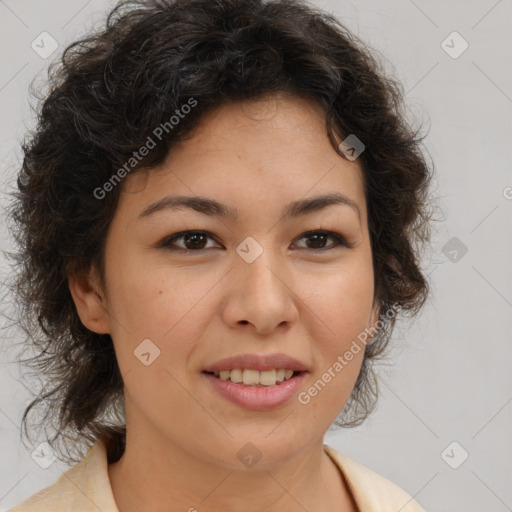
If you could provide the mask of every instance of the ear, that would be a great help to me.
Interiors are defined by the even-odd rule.
[[[90,271],[85,274],[78,274],[68,275],[68,285],[80,319],[85,327],[98,334],[105,334],[109,333],[108,313],[106,299],[99,283],[99,279],[95,268],[91,267]]]

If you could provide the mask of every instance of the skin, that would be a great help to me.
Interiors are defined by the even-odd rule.
[[[207,510],[211,512],[276,510],[355,511],[355,504],[339,471],[323,449],[323,436],[349,399],[363,361],[362,350],[305,406],[294,397],[283,406],[267,411],[251,411],[227,401],[208,385],[201,371],[208,364],[236,354],[282,352],[305,362],[310,367],[301,391],[307,390],[349,347],[358,334],[378,320],[362,170],[359,162],[341,158],[328,141],[323,113],[317,105],[300,97],[281,94],[255,100],[227,103],[205,116],[189,139],[174,147],[163,164],[147,173],[127,176],[120,200],[106,240],[104,286],[93,268],[87,276],[70,276],[69,285],[82,322],[94,332],[111,334],[125,385],[127,444],[124,456],[107,469],[119,512]],[[235,221],[188,210],[162,210],[140,220],[139,214],[149,205],[168,195],[196,195],[209,197],[239,210],[239,218]],[[349,206],[337,204],[294,219],[279,221],[283,207],[293,201],[331,192],[340,192],[358,204],[361,218]],[[184,250],[173,252],[158,244],[166,237],[187,229],[209,231],[213,236],[189,242],[182,238],[173,243]],[[134,355],[134,350],[148,337],[160,350],[160,356],[146,367]],[[263,253],[249,265],[235,250],[250,235],[263,247]],[[250,469],[242,464],[236,454],[248,441],[255,445],[262,456]],[[352,247],[339,246],[330,236],[323,243],[303,233],[319,229],[334,231],[344,237]]]

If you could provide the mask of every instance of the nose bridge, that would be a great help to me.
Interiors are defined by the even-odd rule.
[[[258,238],[249,236],[240,243],[236,249],[236,258],[232,275],[232,280],[223,310],[225,321],[232,326],[251,324],[261,335],[270,333],[278,327],[287,325],[289,327],[296,322],[299,314],[298,309],[294,304],[292,274],[281,249],[275,241],[275,236],[256,235]]]
[[[280,277],[279,273],[284,273],[283,266],[279,263],[279,258],[276,252],[271,246],[270,237],[263,241],[261,237],[259,243],[254,237],[248,237],[237,247],[237,252],[241,259],[238,263],[240,267],[241,275],[244,285],[250,287],[248,291],[254,294],[265,293],[274,295],[283,293],[283,285],[284,276]]]
[[[255,325],[260,330],[270,330],[284,321],[291,321],[293,316],[291,303],[292,295],[284,263],[280,260],[279,252],[271,247],[271,236],[257,242],[253,237],[248,237],[238,246],[237,251],[240,258],[236,266],[235,281],[236,295],[240,300],[235,308],[238,312],[238,321],[245,320]]]

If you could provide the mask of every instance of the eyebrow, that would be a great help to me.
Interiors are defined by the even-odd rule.
[[[157,212],[164,210],[177,210],[190,209],[209,216],[218,216],[233,220],[237,220],[239,210],[210,198],[195,196],[167,196],[147,206],[139,215],[139,219],[147,217]],[[344,195],[339,193],[329,193],[310,198],[297,200],[286,206],[281,215],[280,221],[313,213],[332,205],[344,205],[350,207],[357,215],[361,223],[361,212],[356,202]]]

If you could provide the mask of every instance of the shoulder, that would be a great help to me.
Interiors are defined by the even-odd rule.
[[[338,451],[328,445],[324,445],[324,449],[338,467],[343,475],[348,485],[361,512],[395,512],[399,510],[402,512],[425,512],[415,500],[404,490],[386,478],[370,469],[360,464]]]
[[[59,477],[55,483],[37,492],[9,511],[12,512],[38,512],[46,510],[60,511],[65,509],[65,507],[75,507],[78,489],[73,483],[74,480],[78,485],[81,480],[80,475],[83,471],[83,460],[81,462]],[[76,477],[72,480],[73,474]]]
[[[89,450],[82,460],[59,477],[55,483],[41,490],[13,508],[8,512],[67,512],[71,511],[84,512],[102,510],[102,512],[117,512],[108,478],[106,448],[102,441],[98,440]]]

